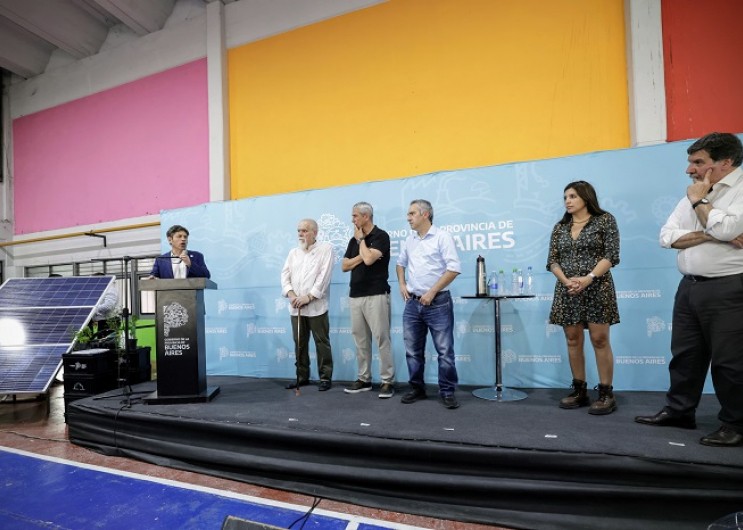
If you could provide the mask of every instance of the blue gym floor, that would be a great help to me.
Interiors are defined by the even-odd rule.
[[[241,495],[77,463],[0,447],[0,530],[48,529],[61,530],[109,529],[114,530],[180,530],[185,529],[202,530],[221,529],[227,515],[249,521],[294,529],[362,530],[411,529],[416,527],[315,509],[307,516],[308,508]]]

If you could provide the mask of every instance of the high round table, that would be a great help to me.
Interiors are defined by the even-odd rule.
[[[476,397],[487,400],[499,402],[505,402],[523,400],[528,396],[525,392],[515,389],[505,387],[502,382],[502,370],[500,312],[500,301],[506,299],[517,299],[534,298],[535,294],[505,294],[501,295],[473,296],[461,296],[465,299],[494,300],[495,355],[496,381],[494,386],[474,390],[472,393]]]

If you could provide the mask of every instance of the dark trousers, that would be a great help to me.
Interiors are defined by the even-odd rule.
[[[697,281],[684,277],[679,284],[674,303],[671,347],[672,359],[669,365],[670,387],[667,393],[667,404],[675,413],[693,415],[701,397],[708,368],[711,364],[711,376],[716,395],[721,405],[719,420],[739,432],[743,432],[743,274],[702,281]]]
[[[309,381],[310,377],[309,338],[311,332],[316,346],[318,369],[319,376],[321,381],[332,381],[333,362],[329,336],[329,323],[328,312],[315,317],[299,316],[291,316],[293,335],[295,343],[296,367],[297,381],[301,383]]]

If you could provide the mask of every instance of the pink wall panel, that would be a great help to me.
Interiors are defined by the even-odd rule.
[[[13,120],[15,234],[20,235],[46,230],[75,227],[158,213],[162,210],[198,204],[209,201],[207,87],[206,59],[197,61],[56,107]]]

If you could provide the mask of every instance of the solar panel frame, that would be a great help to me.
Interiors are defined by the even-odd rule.
[[[14,307],[28,308],[33,307],[95,307],[113,278],[109,276],[88,277],[34,278],[10,278],[0,288],[0,309]]]
[[[106,290],[115,279],[111,276],[96,276],[90,277],[32,278],[11,278],[0,286],[0,373],[0,394],[39,394],[47,391],[62,363],[62,355],[72,350],[76,334],[86,326],[92,317]],[[15,333],[20,328],[24,333]]]

